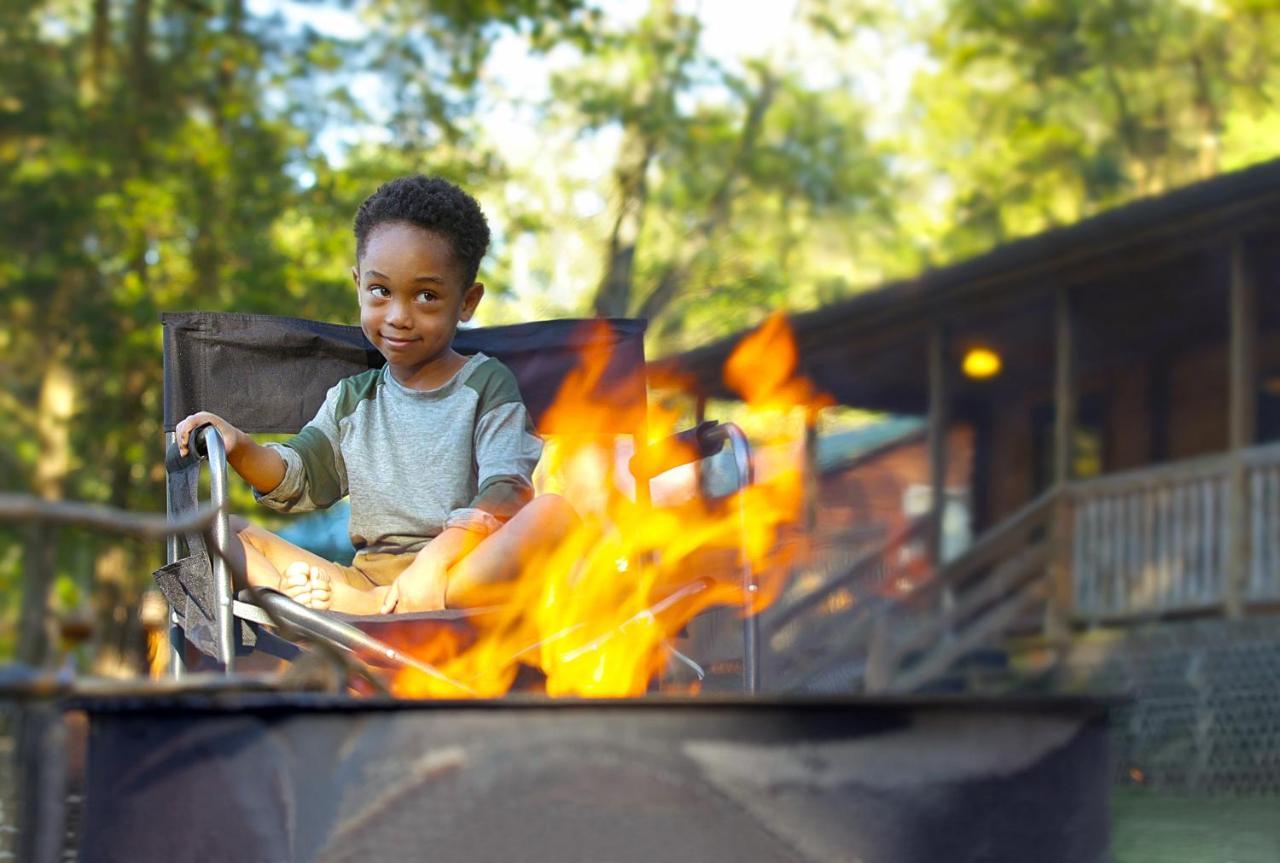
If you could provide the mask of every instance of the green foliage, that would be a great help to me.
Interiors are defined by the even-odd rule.
[[[1241,149],[1258,159],[1274,155],[1277,150],[1239,133],[1266,113],[1276,79],[1274,39],[1280,12],[1273,4],[1173,2],[1169,0],[950,0],[942,23],[928,38],[937,69],[920,75],[915,83],[915,100],[923,133],[902,145],[948,183],[947,206],[921,227],[935,239],[942,258],[972,254],[1008,238],[1076,220],[1099,209],[1211,175],[1226,165],[1242,165]]]

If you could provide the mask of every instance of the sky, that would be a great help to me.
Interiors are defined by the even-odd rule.
[[[742,69],[744,60],[781,53],[796,12],[797,0],[684,0],[677,5],[680,11],[697,16],[702,23],[702,48],[709,57],[731,69]],[[842,46],[839,58],[805,45],[802,68],[805,79],[814,87],[830,84],[837,68],[866,58],[853,84],[882,109],[872,133],[888,133],[907,98],[911,80],[924,58],[921,46],[886,44],[881,35],[864,30],[851,46]],[[517,106],[538,104],[548,96],[550,78],[556,68],[572,60],[567,51],[541,58],[529,52],[526,37],[515,32],[504,35],[493,48],[486,69],[486,79],[503,93],[501,110],[487,117],[495,138],[516,151],[537,145],[533,128]],[[278,13],[294,26],[309,26],[326,36],[356,38],[367,29],[355,12],[337,5],[296,0],[249,0],[249,11],[262,17]],[[328,157],[341,161],[343,148],[363,140],[386,138],[385,128],[375,125],[364,127],[337,127],[327,130],[319,143]],[[611,21],[623,25],[640,17],[648,4],[634,0],[602,0],[597,4]],[[383,104],[387,100],[378,98],[380,83],[374,74],[361,74],[352,83],[353,94],[365,105]],[[906,15],[918,15],[936,6],[936,0],[903,0],[898,4]]]

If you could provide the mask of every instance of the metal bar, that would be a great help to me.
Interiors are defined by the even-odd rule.
[[[803,439],[803,456],[804,464],[803,487],[803,505],[804,531],[811,536],[816,529],[818,512],[820,506],[821,482],[820,469],[817,458],[819,438],[817,424],[819,408],[806,409]]]
[[[652,505],[651,474],[647,473],[641,475],[633,473],[635,484],[635,500],[638,506],[646,509]],[[649,448],[646,430],[643,426],[633,434],[633,448],[632,463],[643,464],[646,460],[646,454]]]
[[[759,687],[759,621],[753,607],[758,590],[753,567],[744,550],[741,563],[744,596],[743,645],[743,688],[746,693],[756,693]],[[723,424],[734,457],[739,490],[752,484],[753,476],[748,441],[744,432],[735,423]],[[747,529],[745,503],[740,500],[738,507],[742,537],[746,535]]]
[[[227,468],[225,444],[219,432],[212,426],[206,426],[200,432],[207,455],[210,469],[210,491],[211,505],[219,512],[211,532],[220,549],[230,548],[230,530],[227,509]],[[233,590],[231,572],[223,555],[213,555],[212,561],[215,591],[215,613],[218,626],[218,657],[226,673],[234,672],[235,654],[235,619],[233,611]]]
[[[339,645],[372,662],[393,667],[412,668],[467,695],[477,694],[471,687],[444,674],[435,667],[367,634],[350,624],[297,603],[278,591],[262,587],[257,593],[257,598],[270,613],[289,624],[328,642]]]

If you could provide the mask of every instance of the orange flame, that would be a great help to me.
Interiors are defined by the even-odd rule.
[[[737,346],[725,365],[724,378],[727,385],[742,396],[748,407],[757,410],[773,410],[800,407],[814,409],[835,404],[831,397],[816,390],[808,379],[797,375],[798,353],[786,315],[776,311]]]
[[[618,412],[628,407],[604,384],[612,350],[606,340],[591,338],[578,369],[565,381],[552,407],[543,415],[543,428],[562,432],[549,439],[539,471],[544,491],[556,491],[572,502],[582,522],[557,544],[521,562],[520,576],[491,597],[498,607],[474,619],[474,639],[406,646],[415,656],[434,665],[440,676],[409,669],[397,675],[392,691],[403,697],[500,696],[510,690],[521,666],[530,666],[545,675],[545,691],[552,696],[623,697],[643,694],[671,660],[670,640],[691,619],[713,606],[734,606],[757,613],[780,592],[785,552],[778,540],[780,529],[796,520],[802,504],[801,470],[783,470],[722,500],[708,500],[694,493],[681,503],[650,506],[635,502],[631,476],[619,467],[619,441],[604,431],[618,428]],[[796,351],[786,319],[778,314],[742,342],[726,365],[726,382],[742,394],[749,407],[814,406],[825,402],[806,381],[794,378]],[[664,458],[677,417],[651,407],[647,426],[661,435],[651,442],[647,457]],[[750,590],[743,576],[747,566],[758,583]]]

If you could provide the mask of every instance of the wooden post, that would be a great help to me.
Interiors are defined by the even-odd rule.
[[[1072,463],[1074,459],[1074,439],[1076,420],[1074,333],[1073,311],[1068,289],[1062,286],[1057,292],[1055,300],[1055,378],[1054,483],[1060,486],[1072,480]]]
[[[1073,476],[1074,442],[1076,419],[1076,381],[1074,331],[1074,313],[1068,288],[1062,285],[1056,292],[1054,318],[1055,340],[1054,463],[1053,484],[1059,495],[1052,514],[1050,546],[1050,594],[1045,621],[1045,636],[1056,642],[1064,643],[1068,637],[1074,602],[1074,589],[1070,556],[1073,512],[1067,488]]]
[[[949,420],[949,385],[947,365],[947,334],[942,323],[936,321],[930,330],[928,352],[929,401],[927,423],[927,438],[930,478],[930,504],[927,537],[927,552],[929,563],[936,577],[941,577],[943,566],[943,521],[945,514],[947,475],[947,431]],[[940,620],[950,621],[955,602],[955,593],[951,585],[944,585],[939,595],[938,615]],[[943,630],[943,639],[950,639],[955,634],[950,623]]]
[[[1230,248],[1230,282],[1229,291],[1230,313],[1228,443],[1232,457],[1229,478],[1226,527],[1227,570],[1223,575],[1223,601],[1226,614],[1233,618],[1242,617],[1244,610],[1244,593],[1250,562],[1248,479],[1243,457],[1244,450],[1254,444],[1256,420],[1256,287],[1251,270],[1243,237],[1232,237]]]
[[[942,324],[936,321],[930,331],[928,350],[928,372],[929,394],[927,424],[927,438],[930,485],[930,504],[927,546],[930,565],[937,571],[942,565],[942,521],[945,510],[947,471],[947,436],[949,396],[949,384],[946,364],[947,352],[947,336]]]
[[[49,612],[49,598],[54,580],[56,556],[56,531],[40,521],[36,521],[29,526],[25,533],[23,582],[17,650],[18,661],[33,667],[45,666],[53,652],[52,627]]]

